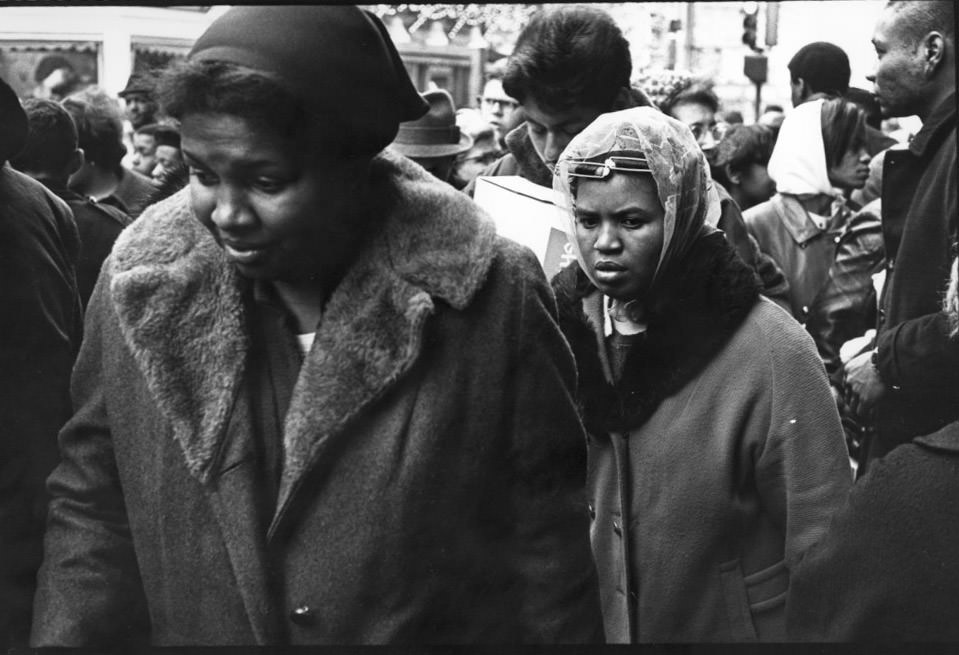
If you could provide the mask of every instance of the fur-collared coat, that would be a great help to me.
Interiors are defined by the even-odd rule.
[[[87,333],[73,380],[76,413],[59,438],[64,459],[50,480],[52,500],[32,641],[36,646],[100,644],[142,639],[154,644],[576,642],[603,638],[595,571],[591,558],[585,497],[585,440],[573,399],[575,365],[555,321],[555,303],[533,254],[496,236],[491,223],[465,196],[438,182],[408,160],[386,153],[373,160],[373,197],[381,200],[383,224],[333,293],[296,383],[283,428],[285,457],[277,505],[268,529],[261,527],[255,493],[250,410],[245,373],[249,348],[242,280],[192,214],[186,191],[153,206],[120,237],[91,300]]]
[[[782,640],[791,569],[802,554],[820,536],[853,482],[842,432],[823,368],[810,338],[788,313],[758,295],[754,278],[718,232],[697,240],[685,259],[685,269],[657,295],[667,301],[652,309],[645,340],[633,346],[616,385],[611,384],[603,337],[601,296],[578,267],[571,267],[554,277],[561,326],[573,349],[580,375],[578,394],[590,439],[588,485],[592,514],[591,539],[598,570],[607,640],[611,642],[696,642]]]

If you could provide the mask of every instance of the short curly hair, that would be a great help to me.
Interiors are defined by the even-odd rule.
[[[611,16],[603,10],[594,7],[578,5],[546,8],[534,14],[519,36],[503,77],[504,91],[522,104],[529,98],[548,110],[561,111],[580,106],[594,107],[609,110],[623,88],[629,88],[632,65],[629,44]]]

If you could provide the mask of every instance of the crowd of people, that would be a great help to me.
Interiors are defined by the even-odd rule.
[[[811,42],[791,58],[792,109],[768,106],[752,125],[724,107],[708,83],[679,71],[634,71],[623,30],[598,6],[550,5],[531,16],[507,61],[486,80],[476,106],[457,109],[447,89],[416,90],[383,24],[369,11],[347,6],[236,6],[216,19],[178,65],[132,76],[118,100],[97,88],[21,102],[0,79],[0,423],[0,647],[233,645],[863,641],[959,641],[959,503],[959,294],[954,3],[893,0],[884,7],[872,40],[878,57],[869,91],[851,88],[848,56],[833,43]],[[553,190],[566,222],[572,262],[549,281],[531,250],[501,236],[473,197],[479,177],[517,176]],[[903,143],[883,132],[882,120],[915,115],[923,127]]]

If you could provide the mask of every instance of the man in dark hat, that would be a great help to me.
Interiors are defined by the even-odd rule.
[[[158,106],[154,97],[153,85],[147,75],[135,73],[129,77],[126,87],[117,95],[124,100],[126,108],[126,116],[135,130],[156,121]]]
[[[473,140],[457,126],[453,99],[447,91],[439,89],[422,94],[423,99],[429,104],[429,111],[423,116],[413,121],[401,123],[396,136],[391,146],[394,150],[416,162],[437,178],[449,183],[456,156],[467,151],[473,146]]]
[[[77,229],[67,205],[34,180],[5,164],[24,147],[28,131],[27,119],[13,90],[0,78],[0,653],[11,646],[24,645],[29,628],[36,572],[40,563],[47,500],[45,480],[57,462],[57,431],[70,416],[69,377],[81,331],[80,312],[75,273],[79,244]]]

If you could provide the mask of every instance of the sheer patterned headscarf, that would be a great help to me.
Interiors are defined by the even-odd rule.
[[[580,160],[590,160],[620,154],[634,157],[638,152],[645,156],[657,189],[658,196],[664,208],[664,240],[654,277],[654,281],[670,263],[680,261],[700,234],[713,229],[707,223],[707,215],[719,216],[719,198],[711,183],[708,164],[696,140],[686,125],[650,107],[640,107],[601,115],[570,142],[560,157],[553,180],[554,190],[563,195],[566,203],[570,234],[575,236],[575,183],[571,186],[569,173],[571,165]],[[585,264],[576,239],[571,237],[570,242],[584,272],[591,275]]]

